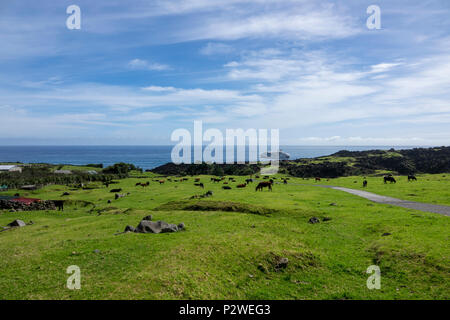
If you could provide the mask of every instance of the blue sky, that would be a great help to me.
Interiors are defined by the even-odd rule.
[[[446,0],[407,0],[370,1],[242,0],[80,1],[24,1],[2,0],[0,4],[0,145],[26,144],[133,145],[169,144],[172,131],[178,128],[193,129],[193,120],[202,120],[205,128],[280,129],[280,144],[308,145],[450,145],[450,2]],[[381,30],[370,30],[366,27],[367,7],[374,4],[381,8]],[[81,30],[68,30],[66,8],[73,3],[81,8]]]

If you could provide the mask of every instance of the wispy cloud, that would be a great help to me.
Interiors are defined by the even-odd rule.
[[[131,69],[135,70],[139,70],[158,71],[168,70],[171,68],[167,65],[158,63],[150,62],[145,60],[139,59],[134,59],[130,61],[129,61],[128,65]]]

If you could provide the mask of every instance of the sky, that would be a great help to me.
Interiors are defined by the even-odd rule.
[[[203,121],[203,129],[279,129],[281,145],[435,146],[450,145],[450,0],[347,0],[343,1],[269,0],[149,0],[145,1],[97,0],[51,0],[29,1],[0,0],[0,145],[168,145],[173,130],[185,128],[193,132],[193,121]],[[81,11],[81,29],[68,29],[66,8],[76,4]],[[378,5],[381,13],[381,29],[369,29],[366,24],[369,5]]]

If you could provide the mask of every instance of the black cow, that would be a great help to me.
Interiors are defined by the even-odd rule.
[[[53,202],[58,210],[59,211],[63,211],[64,209],[64,200],[53,200]]]
[[[417,181],[417,178],[413,175],[408,175],[408,182],[413,181]]]
[[[392,176],[385,176],[384,179],[384,183],[390,182],[391,183],[396,183],[396,181],[394,177]]]

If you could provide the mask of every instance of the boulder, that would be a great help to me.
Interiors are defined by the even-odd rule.
[[[171,232],[175,232],[179,231],[177,226],[173,224],[169,224],[163,221],[159,221],[155,222],[146,220],[142,220],[136,228],[135,232],[142,233],[162,233]]]
[[[24,221],[20,220],[15,220],[7,225],[10,227],[22,227],[26,226],[26,223]]]
[[[308,222],[312,224],[315,224],[320,222],[320,221],[317,217],[314,217],[310,218]]]

